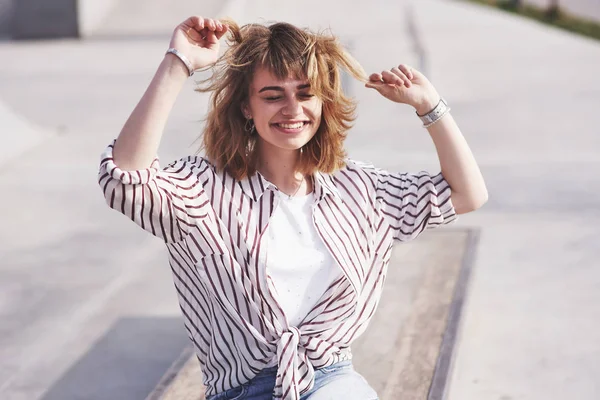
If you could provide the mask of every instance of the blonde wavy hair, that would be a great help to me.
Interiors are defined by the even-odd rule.
[[[248,101],[250,85],[255,71],[259,68],[266,68],[279,79],[293,78],[308,80],[312,92],[322,100],[323,106],[321,122],[314,137],[303,147],[297,167],[303,174],[312,174],[317,170],[324,173],[332,173],[344,166],[346,154],[343,143],[355,117],[356,102],[343,93],[340,69],[344,70],[362,82],[366,82],[365,72],[356,60],[345,51],[335,36],[323,32],[315,33],[288,23],[274,23],[270,25],[249,24],[239,27],[233,20],[225,19],[220,21],[229,27],[227,40],[228,48],[212,67],[212,76],[199,82],[198,92],[211,92],[211,102],[204,129],[202,147],[208,160],[219,170],[224,170],[238,180],[256,173],[257,158],[256,149],[257,135],[249,133],[245,128],[247,122],[241,109]]]

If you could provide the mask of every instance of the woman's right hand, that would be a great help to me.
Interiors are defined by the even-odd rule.
[[[185,55],[190,61],[194,69],[200,69],[213,64],[217,61],[219,54],[219,40],[227,31],[229,27],[215,19],[210,19],[199,16],[194,16],[189,18],[175,28],[170,43],[169,47],[176,49]]]

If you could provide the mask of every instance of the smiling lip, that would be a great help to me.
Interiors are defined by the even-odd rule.
[[[284,122],[273,123],[272,126],[276,128],[277,130],[287,134],[298,133],[304,130],[304,128],[311,122],[307,121],[286,121]]]

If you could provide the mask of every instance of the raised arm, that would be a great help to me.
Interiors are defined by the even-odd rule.
[[[434,142],[440,162],[442,175],[450,187],[451,191],[451,200],[457,214],[464,214],[475,210],[482,206],[487,201],[488,195],[484,179],[472,153],[463,135],[451,115],[446,113],[427,128]],[[434,109],[440,101],[440,96],[426,77],[414,68],[402,64],[390,70],[372,74],[365,86],[377,90],[385,97],[393,101],[413,106],[419,115],[425,115]]]
[[[181,24],[174,31],[170,46],[183,55],[182,59],[171,53],[166,54],[151,83],[124,126],[116,141],[109,145],[102,156],[98,178],[98,182],[109,206],[125,215],[149,232],[167,242],[176,242],[185,238],[188,232],[210,213],[210,204],[201,182],[209,167],[200,157],[189,157],[181,159],[164,168],[160,168],[156,154],[166,122],[184,82],[191,71],[214,63],[218,56],[218,40],[228,29],[216,21],[193,16]]]
[[[136,170],[149,167],[156,156],[164,128],[177,97],[190,74],[184,62],[172,53],[166,54],[149,86],[122,129],[114,146],[113,155],[115,163],[123,170]],[[193,70],[199,69],[211,65],[217,60],[219,51],[219,39],[227,32],[227,26],[215,20],[195,16],[189,18],[175,28],[169,47],[177,50],[190,61]]]

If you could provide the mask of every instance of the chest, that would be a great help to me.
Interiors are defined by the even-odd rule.
[[[342,270],[358,291],[376,252],[384,251],[388,241],[373,200],[366,196],[322,196],[311,201],[310,206],[302,216],[294,218],[286,218],[285,211],[277,192],[273,190],[267,190],[256,200],[249,197],[235,186],[229,188],[214,186],[207,190],[213,211],[187,238],[189,250],[195,262],[212,254],[225,255],[239,267],[239,273],[252,280],[265,278],[263,270],[266,263],[268,253],[274,250],[269,244],[269,232],[283,234],[290,229],[300,228],[306,232],[306,237],[291,243],[281,236],[277,241],[276,251],[287,252],[293,257],[314,256],[316,247],[321,246]],[[300,225],[295,227],[288,225],[293,220]]]

